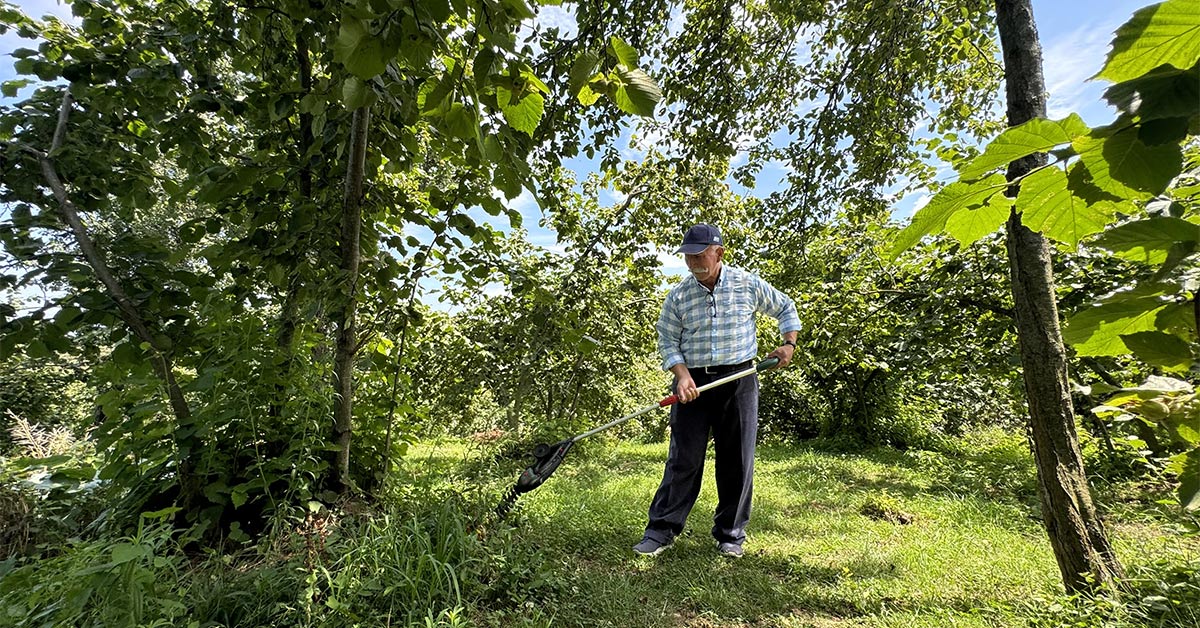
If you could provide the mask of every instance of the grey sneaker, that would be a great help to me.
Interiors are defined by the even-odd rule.
[[[739,558],[743,556],[744,551],[741,545],[734,543],[726,542],[718,543],[717,550],[720,555],[731,558]]]
[[[663,542],[648,537],[644,537],[637,545],[633,546],[633,551],[637,554],[643,556],[656,556],[672,545],[673,541]]]

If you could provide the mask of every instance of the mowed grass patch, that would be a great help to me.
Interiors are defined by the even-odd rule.
[[[490,626],[527,625],[639,627],[664,626],[726,627],[745,626],[1025,626],[1016,609],[1032,599],[1056,597],[1062,585],[1049,543],[1025,491],[1031,471],[1018,453],[984,464],[958,456],[882,449],[850,454],[779,445],[761,447],[757,463],[754,508],[744,559],[732,560],[718,556],[709,532],[717,500],[710,453],[702,491],[684,534],[662,555],[652,558],[635,557],[630,547],[641,538],[648,505],[661,478],[666,444],[597,443],[577,456],[573,454],[544,486],[525,496],[511,518],[514,561],[522,552],[539,555],[560,580],[547,598],[494,616],[481,606],[476,622]],[[1140,520],[1135,526],[1110,525],[1118,551],[1127,563],[1147,564],[1188,544],[1161,528]],[[496,493],[514,482],[522,461],[511,461],[480,481]],[[458,449],[458,460],[470,460],[469,451]],[[989,471],[1006,475],[987,482]]]

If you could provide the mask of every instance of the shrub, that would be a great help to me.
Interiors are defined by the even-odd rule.
[[[114,540],[74,541],[62,547],[59,555],[38,560],[11,561],[16,567],[0,580],[0,619],[15,627],[53,625],[86,627],[169,626],[185,614],[179,582],[183,560],[175,550],[172,529],[161,521],[162,514],[142,516],[142,523],[134,535]]]
[[[38,545],[63,543],[69,538],[83,535],[87,527],[94,522],[106,505],[102,493],[103,486],[97,478],[96,455],[92,442],[86,438],[76,438],[64,425],[46,429],[10,412],[9,434],[20,458],[0,458],[0,501],[3,505],[3,512],[0,516],[0,558],[28,551]]]

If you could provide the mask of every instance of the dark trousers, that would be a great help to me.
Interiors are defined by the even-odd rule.
[[[743,543],[751,509],[753,474],[759,392],[757,375],[751,375],[704,392],[693,402],[672,406],[670,446],[662,482],[651,503],[645,536],[666,543],[683,531],[686,520],[700,493],[708,437],[712,434],[715,452],[715,474],[718,496],[712,535],[719,542]],[[737,371],[707,375],[703,369],[690,369],[691,374],[698,387]]]

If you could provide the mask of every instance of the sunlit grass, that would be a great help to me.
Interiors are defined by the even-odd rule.
[[[907,626],[1024,626],[1026,622],[1009,610],[1033,598],[1057,596],[1061,585],[1057,568],[1028,490],[1030,469],[1020,450],[991,452],[984,463],[938,454],[874,450],[851,455],[787,446],[762,446],[757,462],[754,508],[744,559],[733,561],[718,556],[709,533],[716,497],[710,460],[702,493],[683,534],[672,548],[656,558],[636,557],[629,548],[640,539],[648,505],[660,479],[667,446],[613,443],[574,454],[544,486],[525,496],[511,518],[518,550],[542,553],[561,580],[554,594],[543,603],[527,605],[524,616],[489,617],[485,607],[476,621],[484,625],[639,626]],[[1188,543],[1145,521],[1125,526],[1117,522],[1110,526],[1123,561],[1143,564]],[[417,446],[412,455],[426,462],[437,461],[448,476],[470,465],[479,450],[454,442]],[[489,476],[481,479],[496,494],[514,481],[523,461],[509,460],[487,466]],[[906,514],[907,525],[862,515],[866,503],[887,505]]]

